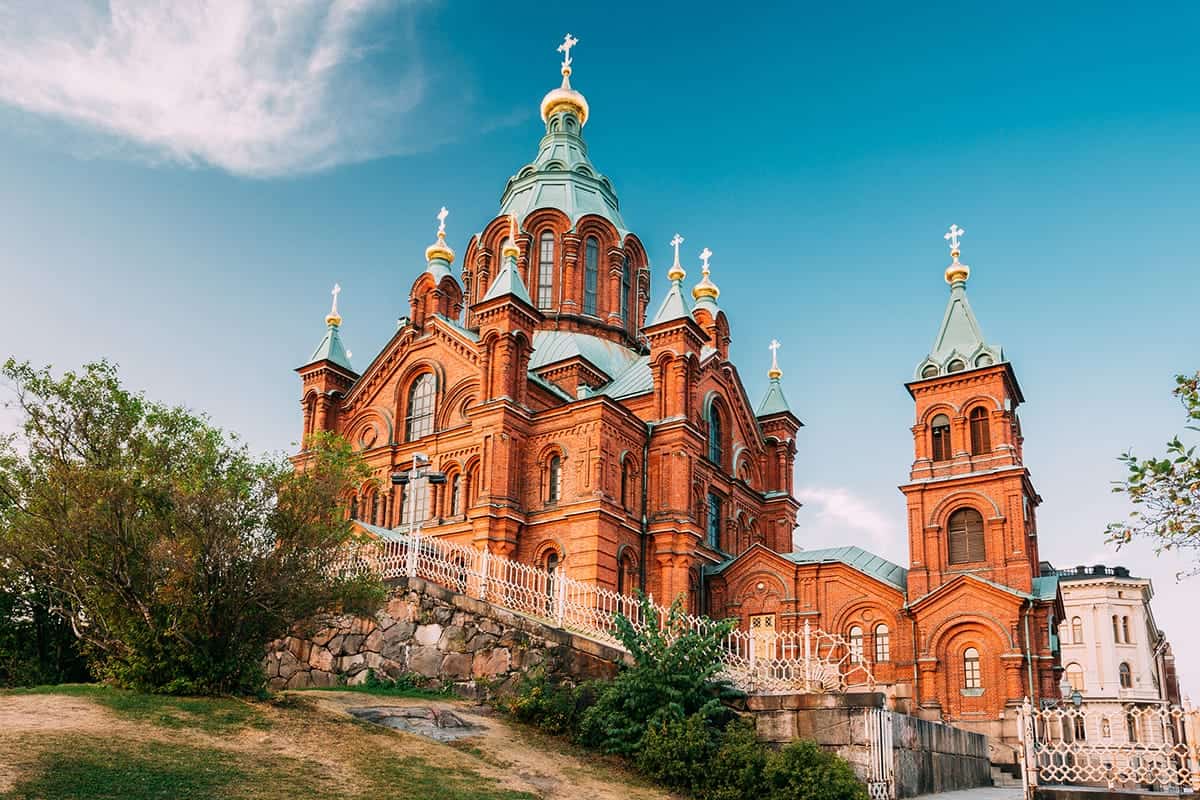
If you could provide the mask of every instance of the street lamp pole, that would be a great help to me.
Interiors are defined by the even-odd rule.
[[[410,539],[407,563],[407,571],[410,577],[415,577],[417,565],[416,561],[419,550],[420,535],[424,520],[424,513],[420,514],[421,519],[416,519],[415,493],[419,491],[426,491],[430,484],[438,485],[446,483],[446,473],[431,469],[429,456],[421,452],[413,452],[412,468],[393,473],[390,477],[392,484],[404,487],[410,487],[412,491],[406,490],[402,513],[402,517],[406,512],[409,519],[409,529]]]

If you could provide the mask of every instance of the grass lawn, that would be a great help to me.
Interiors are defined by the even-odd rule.
[[[71,686],[0,693],[0,797],[4,800],[62,800],[80,798],[111,800],[305,799],[524,800],[539,795],[503,788],[489,763],[469,752],[402,735],[318,709],[312,701],[291,694],[270,702],[152,696],[92,686]]]

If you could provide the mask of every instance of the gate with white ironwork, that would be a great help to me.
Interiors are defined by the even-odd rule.
[[[869,758],[867,786],[871,800],[891,800],[896,797],[893,711],[881,708],[865,709],[865,721],[866,735],[869,746]]]
[[[1020,711],[1020,728],[1022,751],[1022,775],[1027,797],[1032,797],[1035,789],[1060,786],[1096,787],[1129,791],[1183,791],[1200,789],[1200,770],[1194,738],[1198,729],[1197,712],[1177,706],[1107,702],[1086,702],[1079,706],[1064,703],[1037,709],[1027,699]]]

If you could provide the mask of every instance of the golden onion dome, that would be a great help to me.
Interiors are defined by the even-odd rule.
[[[548,92],[543,99],[541,105],[541,119],[546,123],[552,115],[560,111],[572,111],[579,119],[581,127],[586,124],[589,110],[587,100],[582,94],[571,87],[569,79],[572,69],[568,66],[562,67],[563,81],[561,86]]]
[[[710,277],[710,269],[708,261],[713,254],[706,246],[700,255],[703,264],[702,269],[702,278],[693,289],[692,293],[695,300],[699,301],[703,299],[708,298],[715,302],[719,296],[720,291],[717,285],[713,283]]]
[[[431,261],[435,259],[440,259],[453,264],[455,256],[454,252],[446,243],[444,230],[439,230],[437,234],[437,240],[428,247],[425,252],[426,260]]]

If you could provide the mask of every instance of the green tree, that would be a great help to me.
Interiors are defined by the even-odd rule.
[[[285,634],[295,622],[332,610],[370,612],[382,598],[382,586],[370,576],[344,575],[336,568],[356,542],[338,499],[369,477],[365,466],[347,443],[330,435],[313,436],[301,470],[283,458],[255,459],[241,442],[185,409],[157,404],[123,388],[113,365],[100,361],[60,377],[9,359],[2,374],[11,383],[22,420],[21,433],[0,442],[0,561],[16,566],[54,597],[52,611],[68,623],[81,642],[94,674],[133,688],[174,693],[250,693],[263,688],[262,659],[266,642]]]
[[[86,681],[90,677],[75,636],[66,621],[54,613],[55,597],[48,587],[39,584],[16,563],[0,560],[0,686],[36,685]]]
[[[1165,457],[1140,460],[1129,452],[1119,458],[1128,468],[1128,475],[1114,487],[1114,492],[1126,494],[1135,507],[1127,521],[1109,524],[1107,531],[1109,540],[1121,545],[1131,542],[1135,537],[1146,538],[1154,542],[1156,553],[1170,550],[1191,551],[1192,568],[1183,574],[1200,574],[1200,462],[1195,445],[1188,446],[1177,435],[1167,444]],[[1200,371],[1191,376],[1181,375],[1176,377],[1176,387],[1173,392],[1183,405],[1188,423],[1185,427],[1190,431],[1200,431]]]
[[[622,615],[617,617],[617,636],[633,657],[633,665],[622,669],[615,679],[600,690],[595,703],[583,713],[580,725],[580,737],[585,743],[611,753],[630,755],[639,750],[648,729],[686,720],[694,716],[710,731],[717,731],[731,716],[721,701],[740,695],[728,682],[719,677],[724,653],[724,642],[737,620],[714,622],[698,631],[688,625],[681,603],[677,599],[663,621],[655,606],[644,596],[641,601],[641,617],[647,622],[640,630]],[[693,720],[691,734],[695,735],[697,722]]]

